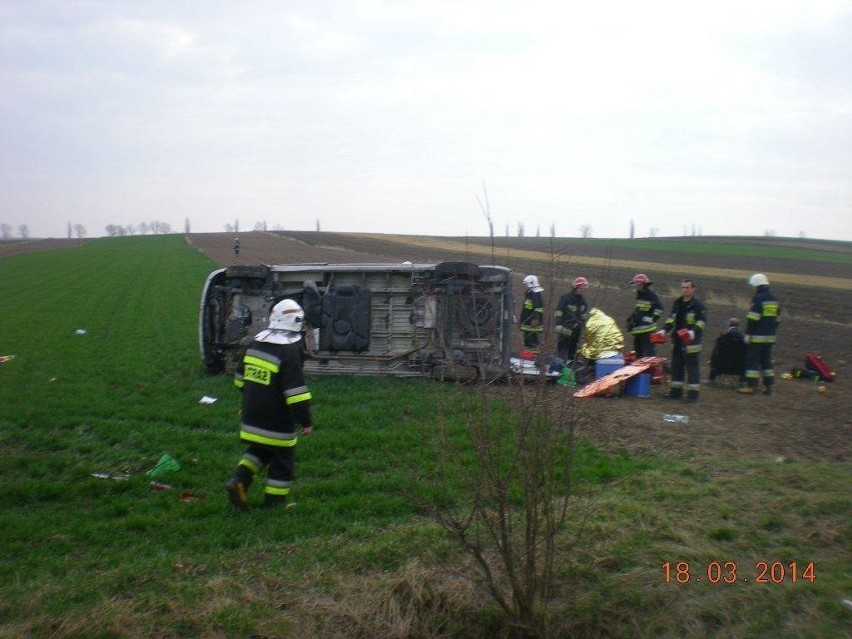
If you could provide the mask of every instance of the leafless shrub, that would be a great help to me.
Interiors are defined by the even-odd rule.
[[[556,547],[563,539],[566,525],[572,513],[572,466],[575,428],[580,416],[569,391],[548,383],[541,377],[502,392],[497,386],[482,384],[476,392],[459,393],[455,401],[464,402],[465,425],[471,457],[467,478],[459,494],[453,496],[447,476],[436,478],[436,485],[445,489],[428,509],[431,515],[475,562],[471,580],[489,595],[505,615],[510,637],[547,637],[557,556],[566,549]],[[461,454],[443,419],[437,443],[445,461]]]

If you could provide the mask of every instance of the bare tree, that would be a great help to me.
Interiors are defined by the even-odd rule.
[[[580,234],[581,238],[587,239],[592,237],[592,225],[585,224],[580,226]]]
[[[630,239],[634,239],[635,237],[635,227],[634,222],[631,218],[630,225],[630,231],[629,235]]]
[[[11,224],[5,223],[0,223],[0,236],[4,239],[8,239],[12,238],[13,228]]]
[[[82,238],[86,236],[86,229],[84,225],[78,223],[74,225],[74,232],[77,238]]]
[[[777,232],[773,229],[768,229],[764,231],[764,236],[769,237],[775,237]]]
[[[30,230],[27,224],[21,224],[18,228],[20,237],[24,239],[28,239],[30,234]]]
[[[316,218],[316,232],[321,232],[320,223],[320,222],[319,218]]]
[[[184,233],[189,235],[190,231],[190,222],[189,217],[185,218],[185,226]]]
[[[583,530],[583,517],[578,517],[573,498],[574,433],[583,416],[573,394],[549,383],[544,372],[512,386],[509,392],[483,381],[474,387],[460,386],[441,394],[435,439],[437,467],[425,509],[451,536],[472,561],[473,568],[464,572],[501,608],[510,628],[507,637],[544,639],[551,636],[550,629],[556,620],[551,609],[557,601],[558,561]],[[448,480],[460,456],[470,456],[461,487]],[[556,289],[558,256],[553,251],[549,289]],[[551,299],[545,315],[545,333],[550,329],[555,304]],[[567,535],[568,523],[577,524],[576,536]]]
[[[518,223],[517,230],[517,237],[522,238],[524,237],[524,223],[519,221]]]
[[[483,181],[483,191],[484,205],[477,194],[477,201],[486,219],[488,226],[488,232],[491,242],[491,252],[493,257],[495,253],[494,232],[494,224],[491,215],[490,208],[490,204],[485,183]]]
[[[658,227],[651,227],[649,231],[649,233],[650,237],[655,238],[657,237],[659,231]]]
[[[569,520],[575,520],[572,479],[575,427],[580,420],[580,413],[570,393],[557,390],[542,377],[516,387],[510,401],[492,385],[483,384],[475,389],[462,388],[452,402],[460,402],[457,412],[465,418],[464,431],[473,457],[462,492],[452,494],[439,469],[436,480],[435,501],[427,511],[459,544],[475,565],[473,581],[490,595],[506,616],[514,637],[540,638],[549,636],[558,556],[557,540],[561,545]],[[458,436],[451,433],[442,406],[435,451],[441,468],[460,452]]]
[[[555,240],[556,236],[556,227],[555,222],[552,222],[550,228],[550,238]]]

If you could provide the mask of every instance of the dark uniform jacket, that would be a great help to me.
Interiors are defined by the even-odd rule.
[[[542,291],[538,291],[528,290],[526,293],[521,315],[520,320],[521,330],[528,330],[541,331],[543,323],[544,300]],[[537,327],[532,327],[533,319],[537,320]]]
[[[556,325],[560,325],[574,333],[583,326],[588,316],[588,304],[584,296],[572,291],[562,296],[554,313]]]
[[[768,344],[775,343],[777,329],[780,322],[780,310],[778,302],[767,285],[757,287],[752,303],[750,311],[747,315],[747,322],[746,333],[750,338],[750,342],[757,344],[761,343]]]
[[[663,307],[657,295],[649,286],[645,286],[641,292],[637,291],[637,295],[633,314],[627,319],[627,324],[631,334],[636,335],[654,332],[658,330],[657,321],[663,314]]]
[[[729,375],[734,374],[742,376],[745,371],[746,344],[743,338],[743,334],[737,327],[730,327],[716,339],[710,361],[711,369],[710,374],[711,378],[721,375]]]
[[[706,324],[706,310],[702,302],[695,297],[688,301],[681,296],[674,301],[671,316],[667,319],[665,328],[666,332],[671,332],[672,342],[681,343],[677,331],[682,328],[693,331],[694,337],[691,343],[685,346],[687,354],[699,353],[702,349],[703,334]]]
[[[311,395],[303,377],[303,357],[301,342],[290,344],[275,344],[254,340],[248,347],[235,376],[235,385],[242,389],[243,396],[240,435],[241,441],[273,446],[292,446],[296,444],[298,427],[311,427],[310,404]]]

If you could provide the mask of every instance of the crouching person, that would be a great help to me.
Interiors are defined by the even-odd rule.
[[[580,356],[576,371],[578,379],[581,383],[586,383],[594,379],[595,363],[597,359],[621,356],[624,348],[624,338],[614,319],[599,309],[593,307],[588,314],[583,335],[583,342],[578,352]]]

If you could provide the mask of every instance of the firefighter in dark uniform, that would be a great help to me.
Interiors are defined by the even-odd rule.
[[[303,377],[302,327],[304,320],[304,311],[294,300],[286,299],[277,303],[271,310],[267,329],[257,334],[246,350],[245,356],[235,375],[234,383],[242,392],[240,440],[248,445],[226,487],[230,502],[240,511],[248,508],[247,493],[254,479],[264,467],[268,467],[264,493],[264,507],[268,508],[285,505],[294,477],[295,453],[299,426],[304,437],[311,433],[310,394]]]
[[[240,251],[240,241],[239,237],[235,237],[233,243],[233,249],[234,255],[235,257],[239,257]]]
[[[703,335],[706,324],[706,310],[702,302],[695,297],[695,285],[691,279],[684,279],[681,285],[682,295],[674,301],[671,316],[666,320],[665,333],[671,333],[673,344],[668,399],[682,399],[686,375],[687,401],[693,402],[698,400],[700,388],[700,367],[699,356],[702,349]]]
[[[543,322],[544,306],[543,289],[539,284],[537,276],[528,274],[523,281],[527,288],[523,305],[520,321],[520,329],[522,333],[524,347],[534,353],[539,353],[540,336],[543,331]]]
[[[741,394],[755,394],[762,376],[764,394],[771,394],[774,378],[772,352],[780,319],[780,306],[770,289],[768,279],[764,274],[758,273],[750,277],[749,284],[755,289],[750,310],[747,316],[747,324],[744,338],[747,344],[746,353],[746,385],[738,389]]]
[[[588,286],[588,280],[584,277],[577,277],[573,282],[571,291],[562,296],[554,313],[556,331],[559,335],[557,342],[557,356],[567,361],[573,361],[576,357],[577,349],[582,329],[588,316],[589,307],[583,292]]]
[[[627,283],[634,285],[636,292],[636,299],[633,313],[627,318],[627,327],[633,337],[633,348],[637,358],[656,355],[656,346],[651,340],[651,335],[658,330],[657,322],[663,314],[663,307],[658,296],[651,287],[653,283],[647,275],[641,273],[636,275]]]

